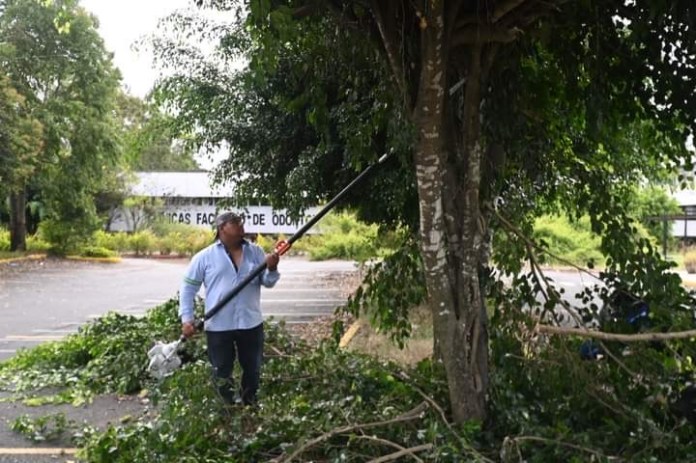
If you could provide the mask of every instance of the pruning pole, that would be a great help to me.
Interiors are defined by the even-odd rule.
[[[365,169],[333,198],[315,215],[303,226],[289,238],[277,244],[273,252],[282,257],[289,250],[293,243],[299,239],[320,220],[357,184],[376,166],[383,163],[389,156],[389,152],[380,157],[376,163],[372,164]],[[206,312],[204,318],[195,322],[195,328],[198,332],[202,330],[205,322],[217,314],[223,307],[266,269],[267,265],[265,261],[254,269],[236,286],[213,306],[210,310]]]

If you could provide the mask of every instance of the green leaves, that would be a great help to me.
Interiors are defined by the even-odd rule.
[[[89,15],[72,0],[41,2],[30,0],[9,0],[0,18],[0,43],[7,44],[0,49],[0,62],[10,84],[22,98],[26,114],[36,121],[31,139],[34,143],[33,156],[17,159],[17,164],[9,164],[12,173],[22,188],[22,196],[26,186],[33,194],[32,200],[41,202],[49,217],[91,231],[97,227],[94,197],[100,190],[103,180],[114,174],[120,154],[114,117],[114,99],[119,77]]]
[[[363,281],[363,285],[350,298],[345,310],[356,316],[363,314],[368,316],[375,327],[386,332],[402,348],[412,329],[408,316],[411,309],[425,301],[426,291],[422,265],[415,240],[409,238],[400,248],[380,262],[375,263],[369,267]]]
[[[0,386],[22,394],[50,387],[67,388],[60,393],[64,401],[74,402],[92,394],[105,392],[132,393],[142,389],[149,381],[146,370],[148,360],[144,346],[152,345],[157,340],[175,338],[180,330],[177,318],[178,302],[173,300],[150,311],[147,317],[143,319],[111,313],[83,327],[78,334],[68,336],[64,342],[45,343],[34,349],[21,352],[10,360],[0,364]]]

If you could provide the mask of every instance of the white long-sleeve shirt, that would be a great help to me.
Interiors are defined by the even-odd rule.
[[[194,320],[194,299],[201,286],[205,286],[205,307],[206,313],[256,268],[265,261],[265,253],[261,247],[245,240],[242,245],[242,262],[237,270],[221,241],[218,240],[194,256],[185,274],[180,293],[179,315],[183,324]],[[266,269],[243,289],[216,314],[204,324],[207,331],[221,331],[253,328],[264,322],[260,305],[260,286],[273,287],[280,278],[279,272]]]

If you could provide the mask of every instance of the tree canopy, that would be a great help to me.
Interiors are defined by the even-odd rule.
[[[193,152],[183,140],[177,139],[171,121],[172,117],[161,112],[159,108],[150,103],[139,98],[125,94],[120,94],[118,100],[118,113],[123,125],[122,141],[125,159],[130,169],[137,171],[187,171],[198,170],[199,166],[193,157]]]
[[[488,375],[488,320],[484,299],[486,269],[494,252],[496,264],[516,274],[529,247],[526,241],[534,214],[561,209],[573,215],[590,214],[593,230],[602,235],[608,274],[645,296],[660,299],[667,287],[683,295],[674,285],[645,284],[646,274],[661,274],[665,268],[647,243],[635,238],[623,199],[637,180],[651,177],[690,160],[685,142],[694,132],[694,8],[689,1],[560,1],[512,0],[496,2],[472,0],[428,1],[260,1],[250,2],[248,10],[219,25],[173,16],[171,30],[184,36],[197,33],[217,42],[212,60],[175,40],[159,42],[159,56],[179,64],[180,73],[162,83],[162,99],[180,110],[182,124],[196,128],[200,144],[230,144],[230,155],[217,172],[221,179],[236,178],[243,191],[262,192],[277,201],[316,202],[326,198],[356,170],[385,152],[395,152],[389,166],[351,198],[365,216],[388,223],[407,223],[417,232],[427,298],[433,313],[436,345],[448,375],[455,419],[484,418]],[[197,1],[202,6],[231,12],[240,6],[233,1]],[[248,60],[248,69],[231,73],[228,63],[242,56]],[[504,228],[509,236],[491,249],[491,237]],[[528,290],[540,292],[541,280]]]
[[[24,101],[26,111],[42,125],[43,131],[33,174],[18,191],[11,215],[22,222],[26,206],[26,195],[31,192],[33,200],[41,203],[47,219],[64,224],[58,241],[67,243],[98,225],[93,197],[100,190],[103,178],[114,175],[119,160],[120,150],[113,110],[120,77],[111,62],[111,58],[96,30],[96,21],[73,0],[39,2],[31,0],[7,0],[0,21],[0,63],[11,84]],[[20,235],[20,249],[23,245],[25,230],[12,228],[13,235]]]
[[[186,144],[175,139],[168,117],[141,99],[124,94],[119,88],[120,76],[98,32],[99,22],[79,5],[78,0],[7,0],[2,2],[0,21],[0,96],[3,110],[1,148],[3,161],[0,171],[3,198],[9,197],[12,249],[24,249],[28,210],[40,212],[28,215],[33,219],[32,230],[37,222],[42,220],[45,237],[57,247],[53,251],[66,252],[88,237],[126,197],[128,170],[197,170],[198,166]]]
[[[261,1],[250,2],[248,12],[232,1],[198,1],[199,6],[237,13],[221,24],[173,16],[169,32],[211,38],[217,46],[211,58],[177,40],[158,42],[159,57],[184,65],[160,86],[160,99],[180,111],[182,127],[194,128],[200,144],[229,146],[229,155],[218,171],[219,179],[235,179],[244,191],[300,206],[327,198],[353,173],[385,152],[393,152],[389,165],[350,198],[364,216],[388,225],[407,224],[416,239],[375,268],[367,280],[371,285],[356,298],[383,315],[375,317],[400,329],[409,305],[424,298],[432,313],[436,353],[447,375],[452,416],[457,421],[484,420],[491,410],[497,417],[515,402],[505,384],[533,394],[543,386],[533,380],[523,381],[526,362],[507,370],[510,356],[537,358],[524,337],[526,323],[544,323],[559,305],[580,324],[598,320],[598,300],[610,305],[614,295],[625,292],[651,305],[651,330],[666,331],[693,328],[694,303],[647,239],[637,236],[627,201],[636,182],[658,177],[692,161],[686,143],[695,129],[696,12],[690,0],[591,1],[483,0],[403,1]],[[602,250],[607,257],[598,284],[579,293],[574,309],[544,275],[535,256],[544,246],[529,239],[534,216],[559,211],[575,217],[589,216],[592,230],[602,237]],[[692,373],[693,345],[671,340],[672,352],[659,354],[646,345],[626,363],[608,350],[618,374],[612,385],[627,394],[636,386],[633,368],[641,373],[643,398],[683,383]],[[650,363],[662,354],[680,366],[666,372]],[[228,64],[243,56],[249,67],[234,73]],[[519,308],[528,306],[537,317],[530,320]],[[548,350],[566,344],[551,341]],[[422,284],[427,292],[411,291]]]

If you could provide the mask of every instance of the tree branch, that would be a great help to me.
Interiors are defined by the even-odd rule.
[[[519,6],[523,4],[526,0],[507,0],[496,5],[494,12],[491,18],[491,23],[496,23],[506,15]]]
[[[493,461],[487,458],[478,452],[473,448],[463,439],[459,433],[455,431],[450,423],[447,419],[444,411],[434,399],[429,396],[418,387],[410,382],[410,378],[403,372],[397,372],[393,375],[404,381],[420,395],[428,405],[437,411],[443,423],[453,435],[455,437],[459,440],[463,447],[470,451],[476,458],[476,461],[482,461],[488,463],[493,463]]]
[[[381,6],[385,3],[389,6],[390,2],[384,2],[379,0],[372,0],[372,5],[371,9],[386,52],[389,63],[392,70],[393,76],[399,90],[402,94],[404,109],[409,113],[411,109],[411,103],[409,95],[408,87],[406,83],[404,69],[402,65],[401,53],[399,53],[396,41],[393,32],[388,29],[385,21],[385,17],[382,13]],[[387,15],[390,13],[387,10]]]
[[[602,459],[613,460],[619,460],[619,457],[609,456],[604,454],[600,451],[578,445],[557,440],[533,436],[518,436],[511,439],[517,444],[527,441],[532,442],[538,442],[546,444],[551,444],[574,449],[577,450],[592,454]]]
[[[382,445],[391,447],[395,448],[399,451],[410,450],[394,442],[384,439],[373,436],[362,434],[363,435],[351,436],[352,438],[363,439],[378,443]],[[422,459],[421,459],[415,455],[411,455],[413,459],[420,463],[424,463]]]
[[[522,30],[516,27],[509,28],[493,27],[485,25],[474,27],[468,27],[455,32],[452,38],[452,47],[475,44],[498,43],[510,43],[518,39],[522,32]]]
[[[415,457],[414,453],[418,452],[432,449],[433,445],[431,444],[424,444],[417,446],[413,447],[404,449],[369,461],[368,463],[382,463],[396,460],[401,457],[408,455]]]
[[[555,335],[571,335],[596,339],[609,341],[632,342],[643,342],[660,341],[680,339],[696,338],[696,330],[691,330],[663,333],[648,333],[630,334],[610,333],[598,331],[593,331],[582,328],[566,328],[539,324],[534,328],[537,332]]]
[[[427,409],[427,404],[423,402],[411,410],[392,419],[382,421],[344,426],[327,432],[317,437],[306,442],[295,450],[293,453],[286,457],[282,455],[273,460],[274,463],[278,463],[289,462],[305,451],[309,448],[322,442],[327,440],[336,435],[348,433],[355,431],[384,426],[418,419],[423,412]]]

